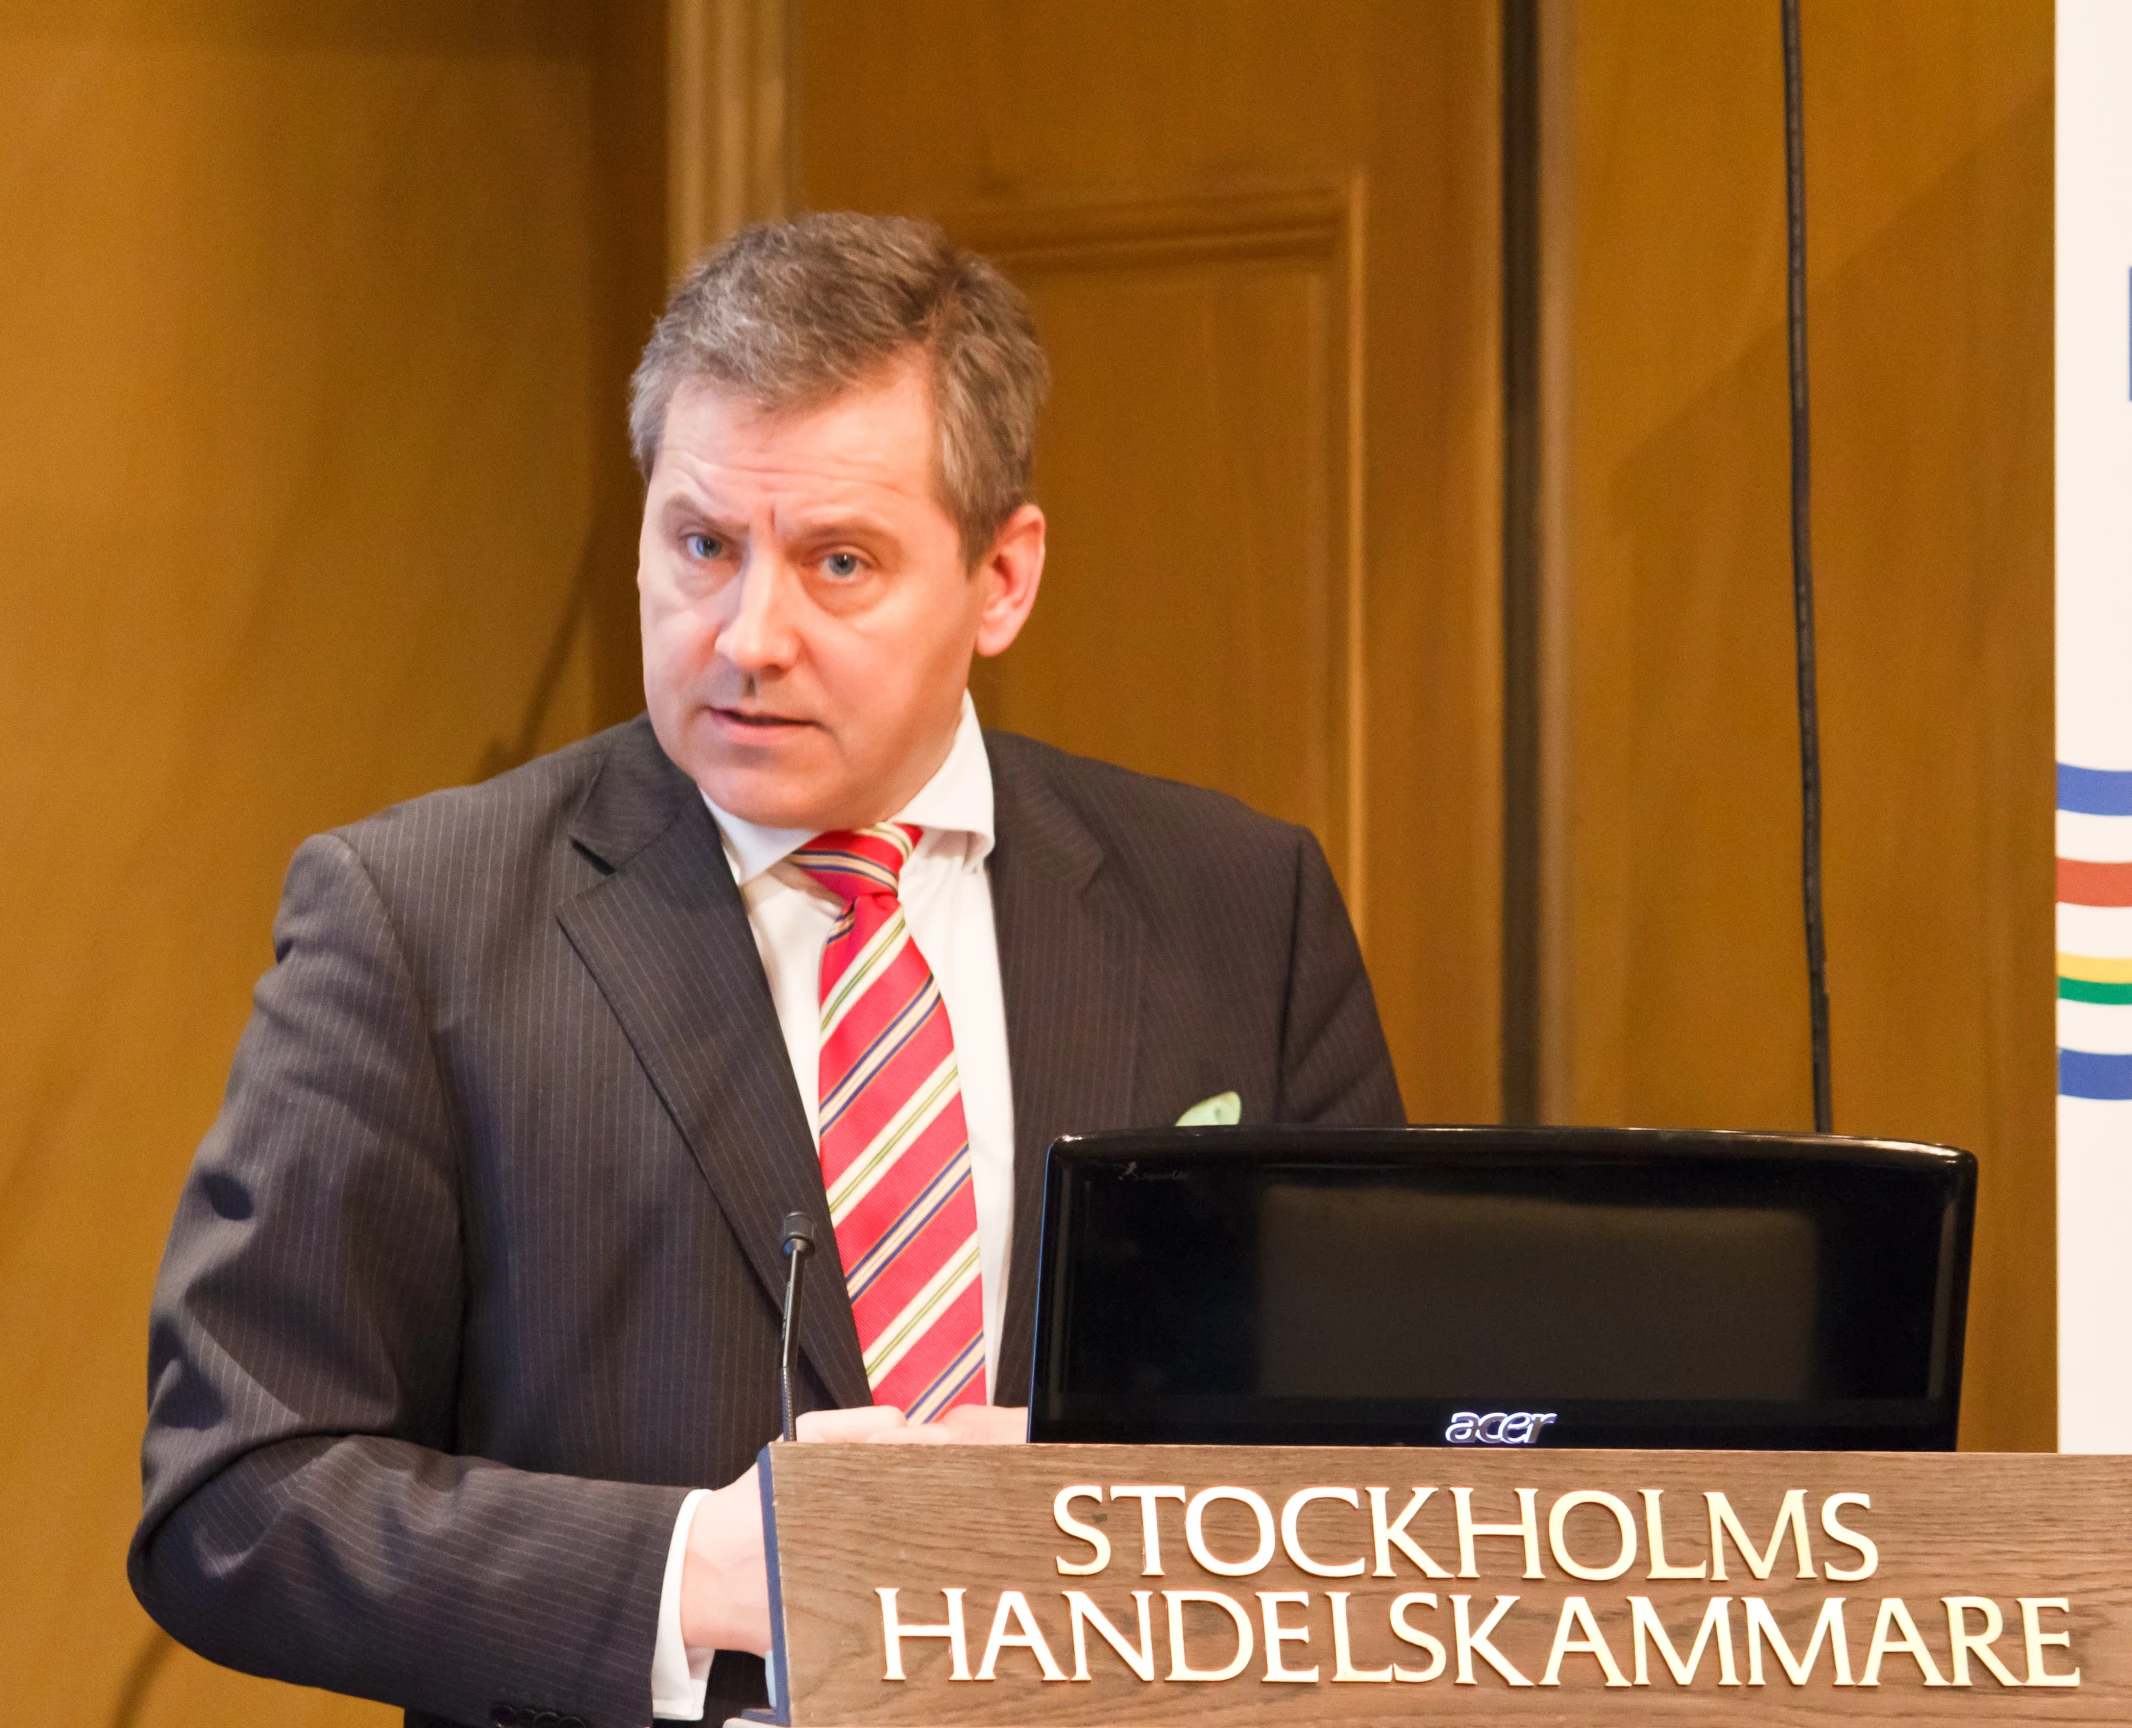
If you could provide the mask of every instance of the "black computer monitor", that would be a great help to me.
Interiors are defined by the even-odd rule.
[[[1430,1128],[1366,1130],[1235,1127],[1115,1133],[1059,1140],[1050,1150],[1042,1230],[1029,1434],[1038,1441],[1949,1449],[1956,1436],[1976,1170],[1971,1154],[1944,1146],[1822,1137],[1649,1130]]]

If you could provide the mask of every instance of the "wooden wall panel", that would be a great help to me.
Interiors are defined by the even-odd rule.
[[[632,483],[624,450],[622,382],[661,289],[662,9],[363,0],[288,7],[210,0],[27,4],[0,10],[0,732],[0,804],[9,812],[0,875],[0,1368],[0,1511],[13,1557],[0,1580],[0,1662],[17,1715],[51,1725],[394,1721],[396,1712],[244,1679],[170,1650],[132,1601],[121,1562],[137,1509],[148,1295],[180,1178],[215,1109],[291,851],[300,837],[635,711]],[[634,128],[652,137],[646,184]]]
[[[1470,0],[1040,0],[799,0],[790,81],[795,204],[926,212],[995,251],[1028,286],[1057,368],[1056,404],[1039,440],[1039,481],[1055,537],[1044,597],[1025,640],[975,682],[986,716],[1147,770],[1205,781],[1317,828],[1355,905],[1410,1113],[1422,1120],[1490,1120],[1496,1115],[1500,891],[1496,92],[1497,8]],[[1249,248],[1164,259],[1177,236],[1242,233],[1268,201],[1330,206],[1325,235],[1254,258]]]
[[[1809,0],[1804,10],[1818,583],[1836,1116],[1838,1130],[1953,1140],[1983,1160],[1964,1441],[1993,1448],[2052,1444],[2051,607],[2051,15],[2047,0]],[[1810,1126],[1789,589],[1780,64],[1775,6],[1756,1],[1572,0],[1551,18],[1568,179],[1554,222],[1562,518],[1551,552],[1560,684],[1549,1109],[1553,1120],[1759,1127]]]
[[[1224,787],[1264,811],[1311,826],[1324,840],[1358,923],[1366,924],[1361,698],[1358,518],[1345,480],[1355,460],[1347,358],[1360,340],[1361,307],[1345,268],[1358,214],[1347,195],[1209,198],[1173,205],[1022,211],[1014,222],[955,221],[964,238],[1015,272],[1029,292],[1057,375],[1036,484],[1061,526],[1049,548],[1055,574],[1011,664],[979,662],[972,683],[990,723],[1183,781]]]

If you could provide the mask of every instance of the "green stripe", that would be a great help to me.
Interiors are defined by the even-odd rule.
[[[978,1245],[973,1237],[951,1263],[922,1308],[906,1314],[893,1332],[876,1340],[873,1349],[866,1353],[865,1363],[870,1379],[878,1365],[896,1350],[903,1340],[924,1329],[944,1306],[957,1294],[977,1259]]]
[[[829,1002],[823,1005],[819,1023],[826,1032],[844,1009],[844,1005],[864,989],[900,951],[905,928],[904,918],[900,909],[874,935],[858,962],[840,981]]]
[[[833,1222],[841,1223],[851,1204],[851,1192],[854,1184],[871,1181],[872,1174],[900,1152],[911,1137],[914,1127],[922,1121],[929,1122],[935,1103],[957,1084],[958,1072],[955,1064],[949,1059],[937,1073],[933,1085],[912,1103],[907,1105],[900,1122],[892,1118],[884,1137],[859,1164],[847,1169],[835,1185],[835,1192],[830,1195]]]
[[[854,1063],[819,1102],[821,1120],[827,1121],[837,1116],[864,1086],[871,1083],[922,1028],[940,1002],[937,984],[929,978],[925,986],[877,1038],[876,1046],[900,1025],[908,1024],[903,1037],[892,1046],[875,1048]]]
[[[2107,982],[2061,977],[2058,981],[2058,994],[2060,999],[2103,1004],[2132,1004],[2132,982]]]

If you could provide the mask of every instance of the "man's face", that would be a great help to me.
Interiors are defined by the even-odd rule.
[[[815,412],[766,416],[735,395],[709,385],[684,386],[673,399],[647,492],[638,574],[648,712],[662,747],[721,809],[764,826],[816,831],[865,825],[893,814],[933,775],[952,745],[972,652],[999,653],[1011,642],[1034,599],[1044,554],[1042,514],[1025,504],[973,570],[963,557],[955,522],[935,494],[933,417],[925,371],[915,357]]]

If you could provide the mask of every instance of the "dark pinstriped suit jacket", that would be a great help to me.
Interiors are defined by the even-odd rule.
[[[780,1218],[794,1208],[827,1218],[815,1153],[745,913],[705,805],[641,718],[484,785],[421,799],[302,846],[291,867],[266,974],[217,1119],[183,1192],[153,1305],[143,1516],[128,1559],[136,1594],[179,1640],[230,1666],[406,1705],[412,1722],[488,1722],[499,1705],[623,1728],[644,1724],[665,1552],[685,1489],[732,1480],[776,1430]],[[1027,1381],[1043,1148],[1066,1131],[1167,1123],[1208,1094],[1237,1089],[1249,1121],[1398,1122],[1400,1101],[1356,943],[1320,850],[1308,835],[1222,798],[992,734],[997,837],[991,868],[1016,1112],[1016,1209],[1000,1386]],[[820,1268],[802,1339],[814,1405],[869,1402],[854,1325],[831,1261]],[[709,1716],[761,1698],[760,1662],[720,1656]]]

